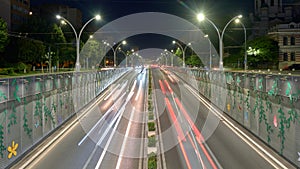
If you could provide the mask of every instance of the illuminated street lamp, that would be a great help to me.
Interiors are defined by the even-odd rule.
[[[105,44],[109,47],[110,47],[114,54],[114,67],[118,66],[117,65],[116,56],[117,49],[122,45],[126,45],[127,43],[125,40],[120,43],[114,48],[113,47],[113,46],[106,42],[103,43]]]
[[[239,15],[234,17],[230,20],[227,23],[223,29],[224,30],[220,33],[219,29],[217,27],[210,19],[206,18],[204,14],[203,13],[199,13],[197,16],[197,18],[200,22],[206,20],[213,25],[213,26],[216,30],[219,38],[219,56],[220,54],[219,69],[222,70],[223,70],[223,39],[224,33],[228,25],[233,21],[238,18],[242,18],[242,15]]]
[[[181,50],[183,54],[183,67],[184,69],[186,65],[185,62],[185,51],[190,44],[191,46],[191,43],[189,43],[184,47],[186,48],[181,47],[183,46],[179,44],[181,43],[178,43],[178,42],[174,40],[175,41],[172,41],[173,44],[177,44]]]
[[[246,72],[247,68],[247,57],[246,42],[246,29],[244,25],[240,20],[238,17],[236,20],[235,18],[235,23],[240,23],[242,25],[244,32],[244,69]]]
[[[80,38],[83,30],[89,23],[95,19],[96,20],[100,20],[101,18],[101,16],[99,15],[97,15],[86,22],[81,29],[78,35],[73,25],[65,18],[59,15],[56,15],[56,18],[60,20],[61,20],[65,21],[61,23],[67,23],[72,29],[75,35],[76,43],[76,59],[75,68],[76,72],[80,71],[79,53]]]

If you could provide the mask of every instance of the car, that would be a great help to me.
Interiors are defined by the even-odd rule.
[[[285,70],[300,70],[300,64],[293,64],[289,66],[285,68],[283,69]]]

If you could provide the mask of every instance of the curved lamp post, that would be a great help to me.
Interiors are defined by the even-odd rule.
[[[97,15],[86,22],[81,29],[78,35],[73,25],[65,18],[59,15],[56,15],[56,18],[60,20],[61,19],[67,23],[72,29],[75,35],[76,41],[76,59],[75,68],[76,72],[80,71],[79,53],[80,38],[83,30],[90,22],[94,20],[94,19],[99,20],[101,19],[101,16],[99,15]]]
[[[209,19],[205,17],[206,16],[202,13],[200,13],[197,15],[197,19],[200,21],[206,20],[213,25],[213,26],[216,30],[219,38],[219,56],[220,54],[219,69],[222,70],[223,70],[223,39],[224,33],[229,24],[236,19],[241,18],[242,18],[242,15],[239,15],[234,17],[230,20],[227,23],[223,29],[222,32],[220,32],[216,25]]]
[[[174,40],[175,41],[172,41],[173,44],[177,44],[181,50],[183,54],[183,65],[184,69],[186,65],[185,62],[185,51],[190,44],[191,46],[191,43],[188,43],[185,47],[184,49],[181,44]]]
[[[238,17],[236,20],[235,18],[235,23],[240,23],[242,25],[244,32],[244,51],[245,49],[244,54],[244,69],[246,72],[247,68],[247,56],[246,41],[246,37],[247,39],[246,34],[246,29],[244,25],[240,20]]]
[[[125,41],[121,41],[123,42],[119,43],[114,49],[113,46],[106,42],[103,43],[105,44],[109,47],[110,47],[114,54],[114,66],[115,68],[117,64],[116,61],[116,56],[117,50],[122,44],[125,45],[128,43],[124,40]]]
[[[206,38],[207,38],[207,39],[209,43],[209,70],[211,70],[212,66],[212,58],[211,51],[212,53],[211,48],[211,42],[207,34],[203,36]]]

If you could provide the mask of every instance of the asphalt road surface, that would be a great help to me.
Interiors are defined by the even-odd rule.
[[[145,93],[147,85],[147,74],[145,69],[141,74],[141,69],[133,69],[112,85],[98,98],[96,102],[85,110],[85,114],[78,119],[76,123],[55,142],[40,155],[28,164],[24,165],[24,162],[30,161],[30,157],[28,157],[12,168],[53,169],[71,169],[94,168],[113,169],[118,168],[122,169],[143,168],[145,156],[144,146],[145,128],[144,122],[146,117],[145,110]],[[78,112],[78,117],[81,115]]]
[[[157,67],[152,69],[153,81],[155,88],[156,103],[158,122],[160,123],[161,133],[162,148],[160,156],[164,162],[163,166],[166,168],[215,168],[238,169],[248,169],[261,168],[265,169],[278,168],[295,168],[267,147],[259,140],[225,115],[212,114],[211,105],[188,84],[169,70]]]

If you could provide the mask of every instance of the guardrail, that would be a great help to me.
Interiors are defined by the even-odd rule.
[[[265,73],[233,72],[209,71],[194,69],[190,69],[172,68],[172,71],[188,82],[192,80],[196,82],[198,92],[216,105],[233,119],[250,131],[284,157],[297,166],[300,167],[300,112],[300,76]]]
[[[35,76],[28,76],[12,78],[0,79],[0,168],[4,168],[11,164],[19,157],[34,146],[51,132],[58,128],[58,127],[91,101],[100,93],[118,78],[129,70],[125,68],[121,68],[119,69],[113,69],[89,72],[50,74]]]

